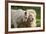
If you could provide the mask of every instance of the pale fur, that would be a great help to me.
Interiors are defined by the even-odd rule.
[[[29,17],[29,14],[33,16],[34,19],[33,22],[29,22],[31,23],[31,27],[36,27],[36,11],[32,9],[28,9],[26,10],[28,14]]]
[[[12,10],[11,15],[12,15],[11,18],[13,22],[15,28],[17,28],[17,26],[16,21],[19,21],[17,22],[21,21],[21,18],[24,20],[24,13],[25,11],[21,9],[15,10],[12,9],[11,12]],[[36,27],[36,14],[35,10],[31,9],[27,9],[26,12],[27,10],[27,19],[30,13],[32,15],[34,19],[33,22],[29,22],[32,24],[29,26],[34,27]],[[19,16],[20,18],[18,20],[17,19]],[[22,17],[20,17],[20,16],[21,16]]]

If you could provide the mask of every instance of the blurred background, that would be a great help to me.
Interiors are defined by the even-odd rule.
[[[30,9],[34,9],[36,12],[36,23],[37,27],[38,27],[42,26],[40,25],[41,23],[41,7],[36,7],[30,6],[32,7],[26,6],[11,6],[11,10],[14,9],[15,10],[20,9],[25,10]],[[14,28],[14,26],[12,23],[11,28]],[[12,20],[10,21],[13,23]]]

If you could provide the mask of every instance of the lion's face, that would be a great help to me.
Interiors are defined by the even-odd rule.
[[[28,18],[29,22],[33,22],[34,21],[36,17],[36,13],[35,10],[31,9],[27,9],[27,20]]]
[[[31,13],[28,18],[30,23],[31,22],[35,19],[34,18],[32,14]]]
[[[32,22],[34,19],[34,14],[30,12],[30,13],[25,12],[24,17],[24,21],[26,22],[27,21]]]

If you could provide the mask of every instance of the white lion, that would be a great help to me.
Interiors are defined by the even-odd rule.
[[[18,24],[17,26],[17,22],[20,23],[22,21],[23,21],[24,24],[24,20],[26,22],[28,21],[29,22],[31,27],[36,27],[36,14],[35,10],[31,9],[27,9],[26,11],[22,10],[23,9],[13,10],[12,8],[11,12],[12,10],[11,14],[11,18],[15,28],[17,28]],[[25,26],[22,24],[21,23],[20,27],[22,27],[22,25],[25,27],[27,26]],[[25,16],[25,12],[27,13]],[[25,18],[26,16],[26,20]],[[24,19],[22,20],[20,19]],[[27,23],[27,24],[28,24],[29,23]],[[26,25],[26,24],[25,23],[25,25]]]
[[[26,10],[27,12],[28,17],[30,14],[30,20],[34,19],[33,20],[31,23],[30,21],[31,27],[36,27],[36,11],[32,9],[28,9]]]

